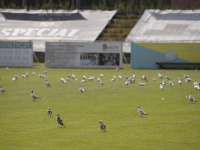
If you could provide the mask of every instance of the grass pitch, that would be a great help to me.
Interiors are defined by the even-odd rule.
[[[168,149],[179,150],[200,149],[200,102],[190,103],[187,97],[191,92],[196,99],[200,101],[200,90],[193,89],[193,82],[200,80],[200,72],[192,70],[137,70],[126,68],[117,70],[113,69],[53,69],[42,66],[37,66],[33,68],[11,68],[7,70],[4,68],[0,68],[0,84],[6,89],[6,93],[0,93],[0,149],[5,150],[66,150],[88,149],[95,150],[104,149],[108,150],[147,149],[163,149],[170,150]],[[136,75],[135,84],[125,85],[124,75],[132,76],[134,72]],[[78,81],[72,80],[66,83],[61,83],[60,78],[66,78],[67,74],[73,74],[78,77]],[[158,79],[157,73],[161,72],[165,76],[166,74],[170,76],[175,85],[170,87],[166,78]],[[53,85],[50,87],[46,87],[43,79],[39,78],[37,74],[44,74],[44,70],[47,70],[46,79]],[[59,127],[56,122],[56,114],[60,114],[61,118],[67,127]],[[138,86],[138,82],[145,82],[140,79],[141,74],[147,75],[148,81],[145,86]],[[88,77],[92,75],[96,77],[93,81],[80,82],[83,74]],[[107,127],[107,132],[101,131],[98,124],[99,120],[103,120]],[[150,115],[141,117],[137,110],[138,105]],[[35,94],[42,98],[33,101],[30,95],[32,89]],[[53,111],[53,117],[49,118],[46,111],[47,107],[51,107]],[[191,83],[186,83],[183,74],[188,74],[193,81]],[[103,74],[104,85],[101,85],[95,80]],[[164,79],[167,83],[163,91],[158,88],[160,84]],[[16,81],[12,81],[12,77],[16,74],[20,75],[20,79]],[[86,91],[83,95],[78,91],[81,84]],[[178,85],[177,80],[178,76],[184,79],[182,85]],[[21,78],[25,72],[29,72],[29,78]],[[109,81],[113,76],[117,77],[115,81]],[[32,76],[32,71],[36,72],[37,76]],[[157,81],[152,81],[153,76]],[[122,79],[117,78],[121,75]]]

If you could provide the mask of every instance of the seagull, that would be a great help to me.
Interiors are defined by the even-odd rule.
[[[66,78],[67,82],[70,82],[71,80],[71,76],[67,76]]]
[[[200,85],[199,84],[200,82],[195,82],[194,83],[194,88],[199,90],[200,89]]]
[[[44,70],[44,74],[47,74],[48,73],[47,70]]]
[[[91,81],[95,79],[95,78],[92,74],[88,79]]]
[[[22,77],[25,78],[26,78],[25,74],[22,74]]]
[[[180,84],[182,84],[182,79],[180,78],[178,78],[178,84],[182,85]]]
[[[124,77],[126,79],[130,78],[129,77],[129,76],[125,74]]]
[[[64,78],[60,78],[60,80],[62,83],[66,83],[66,80]]]
[[[16,74],[12,79],[12,81],[17,81],[19,79],[19,75]]]
[[[28,72],[26,72],[25,75],[26,78],[30,77],[29,76]]]
[[[174,86],[174,83],[170,80],[168,81],[170,86]]]
[[[85,92],[85,89],[81,86],[80,85],[79,90],[82,94],[83,93]]]
[[[103,78],[105,76],[102,74],[100,74],[100,77]]]
[[[136,74],[134,72],[132,76],[134,79],[136,76]]]
[[[99,122],[100,128],[102,131],[106,131],[106,126],[101,119]]]
[[[185,74],[182,76],[185,78],[189,78],[189,75]]]
[[[140,106],[136,107],[138,108],[138,111],[141,115],[142,118],[142,115],[149,115],[143,111],[145,110],[142,110]]]
[[[145,86],[145,83],[141,82],[138,82],[138,85],[141,86]]]
[[[33,74],[31,75],[36,76],[36,73],[34,72],[31,73]]]
[[[45,85],[48,87],[52,86],[51,85],[49,81],[47,80],[45,80]]]
[[[147,77],[145,75],[141,75],[141,79],[148,82]]]
[[[172,79],[168,76],[170,75],[165,75],[165,76],[168,80]]]
[[[164,88],[164,84],[162,83],[160,83],[160,89],[163,90]]]
[[[115,81],[115,78],[111,78],[110,81]]]
[[[192,96],[192,93],[190,93],[188,99],[189,97],[190,102],[196,102],[195,98]]]
[[[31,91],[31,96],[33,100],[37,99],[41,99],[39,97],[35,95],[33,91]]]
[[[82,79],[87,80],[87,78],[84,74],[82,77]]]
[[[48,106],[47,113],[49,117],[52,117],[52,109],[49,107]]]
[[[104,82],[101,80],[99,83],[102,85],[104,85]]]
[[[129,81],[127,79],[125,82],[125,85],[129,85]]]
[[[97,78],[98,83],[101,83],[99,84],[104,85],[104,82],[100,79],[102,78]]]
[[[56,115],[56,120],[59,126],[60,125],[64,127],[66,127],[61,119],[59,114]]]
[[[84,79],[81,80],[82,84],[83,83],[87,81]]]
[[[43,79],[47,77],[43,74],[42,74],[37,75],[41,78],[43,78]]]
[[[191,82],[193,80],[190,78],[186,78],[185,82]]]
[[[2,86],[0,86],[0,92],[2,92],[2,93],[6,91],[4,87]]]
[[[161,79],[163,79],[163,75],[160,73],[158,73],[158,77]]]
[[[71,74],[71,77],[74,79],[78,78],[73,74]]]

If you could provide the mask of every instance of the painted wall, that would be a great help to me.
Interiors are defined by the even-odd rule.
[[[132,43],[131,46],[131,67],[133,68],[150,69],[154,69],[158,68],[155,62],[200,62],[200,43]]]

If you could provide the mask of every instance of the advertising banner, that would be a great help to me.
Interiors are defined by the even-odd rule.
[[[0,66],[13,67],[32,67],[33,61],[33,53],[32,42],[20,41],[0,41]]]
[[[200,63],[200,44],[198,43],[136,43],[132,43],[131,48],[131,67],[134,68],[139,68],[154,69],[159,67],[156,64],[156,62],[175,62],[179,63],[183,62],[192,63]]]
[[[46,48],[45,59],[46,65],[47,67],[64,68],[122,68],[122,42],[100,42],[88,43],[82,42],[84,43],[78,42],[74,43],[68,42],[46,42]]]

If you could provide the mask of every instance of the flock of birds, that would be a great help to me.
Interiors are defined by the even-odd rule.
[[[164,75],[158,72],[157,77],[162,80],[158,80],[161,81],[159,86],[161,90],[165,90],[164,89],[167,83],[164,79],[165,78],[167,79],[169,86],[173,86],[175,85],[172,79],[169,75]],[[189,75],[184,74],[183,77],[179,78],[177,78],[177,83],[180,85],[182,85],[185,79],[185,82],[193,82],[194,88],[194,89],[199,90],[200,88],[200,80],[198,81],[193,81],[192,78],[191,79]],[[96,77],[92,75],[87,78],[85,75],[82,75],[81,83],[83,83],[87,81],[97,80],[98,83],[102,85],[104,85],[104,83],[103,79],[104,75],[102,74],[99,75],[101,76],[96,79]],[[125,74],[124,77],[125,81],[124,84],[127,85],[134,84],[136,81],[136,75],[134,72],[133,75],[129,76]],[[62,83],[66,83],[71,81],[72,80],[78,80],[78,78],[76,75],[72,74],[68,74],[66,78],[60,78],[60,82]],[[140,81],[138,81],[138,86],[145,86],[149,81],[149,79],[144,75],[140,75]],[[45,69],[44,74],[39,74],[38,77],[44,79],[44,82],[47,87],[51,87],[51,84],[46,78],[47,71]],[[59,126],[66,127],[62,120],[59,113],[56,116],[56,122],[57,122]],[[137,110],[141,117],[144,115],[149,115],[139,106],[138,105]],[[192,93],[189,93],[189,96],[186,96],[191,103],[194,103],[198,101],[193,97]],[[38,96],[33,92],[35,91],[31,91],[30,95],[34,101],[42,98]],[[103,131],[106,131],[106,127],[105,123],[101,120],[99,122],[100,129]],[[114,82],[118,77],[118,79],[122,79],[122,76],[120,75],[118,76],[114,76],[109,80],[112,82]],[[47,113],[49,117],[52,117],[53,112],[51,108],[49,107],[48,106]],[[12,81],[16,81],[20,79],[20,77],[17,73],[12,79]],[[84,93],[87,91],[83,88],[84,87],[80,85],[79,88],[80,93]],[[26,73],[21,75],[23,79],[24,78],[29,78],[29,75],[27,71]],[[0,86],[0,93],[2,93],[6,92],[6,89],[2,86]],[[34,76],[38,75],[34,72],[32,72],[32,75]],[[152,80],[153,82],[157,80],[157,79],[153,77]],[[9,70],[9,68],[6,68],[6,70]]]

